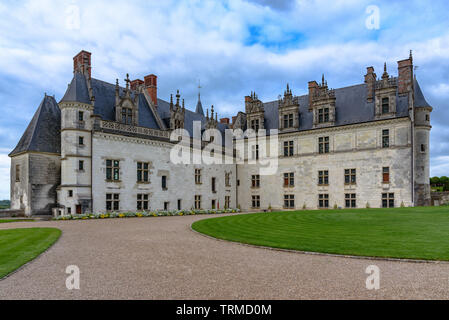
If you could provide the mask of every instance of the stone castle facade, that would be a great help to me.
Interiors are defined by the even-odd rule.
[[[389,76],[386,66],[380,79],[369,66],[362,84],[331,90],[323,77],[320,83],[309,81],[307,95],[295,96],[288,84],[283,96],[276,101],[263,103],[254,92],[245,98],[245,112],[239,112],[231,121],[227,118],[219,119],[213,108],[205,116],[199,95],[195,112],[188,110],[178,91],[168,102],[158,98],[156,75],[130,81],[127,74],[125,87],[92,78],[91,53],[82,50],[74,59],[74,76],[64,96],[59,103],[51,96],[45,96],[16,148],[11,153],[11,207],[29,215],[58,213],[78,214],[87,212],[229,208],[239,207],[243,210],[389,207],[430,205],[429,158],[430,115],[432,108],[426,101],[414,74],[412,56],[398,62],[398,76]],[[243,140],[250,151],[241,155],[245,163],[215,164],[174,164],[169,157],[175,142],[169,139],[173,130],[182,129],[193,135],[195,121],[200,123],[201,131],[216,129],[223,133],[227,129],[278,129],[279,158],[276,174],[260,175],[260,164],[251,162],[259,157],[258,137],[249,137]],[[226,150],[225,155],[236,156],[235,150]],[[199,145],[206,148],[204,140]],[[194,153],[202,150],[193,148]]]

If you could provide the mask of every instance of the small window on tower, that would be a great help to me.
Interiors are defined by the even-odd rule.
[[[82,146],[84,145],[84,137],[80,136],[79,139],[79,145]]]
[[[84,113],[83,111],[79,111],[78,114],[78,121],[82,122],[83,120],[84,122]]]
[[[389,98],[387,97],[383,98],[382,99],[382,114],[390,113],[389,112]]]
[[[20,165],[16,165],[16,169],[15,178],[16,182],[20,182]]]
[[[425,144],[421,144],[421,152],[426,152],[426,145]]]

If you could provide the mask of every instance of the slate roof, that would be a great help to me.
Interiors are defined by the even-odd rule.
[[[60,130],[61,114],[57,103],[53,97],[45,96],[22,137],[16,147],[9,155],[12,156],[22,152],[30,151],[60,153]],[[336,103],[336,117],[335,126],[367,122],[375,120],[374,102],[369,103],[366,99],[366,83],[342,88],[335,89]],[[115,121],[115,85],[96,79],[91,79],[92,92],[95,97],[94,113],[101,116],[105,120]],[[61,102],[77,101],[90,104],[89,93],[85,76],[76,72]],[[139,111],[139,126],[161,130],[143,94],[140,94],[138,107]],[[308,109],[308,95],[298,96],[300,107],[299,112],[300,126],[299,131],[309,130],[313,128],[312,114]],[[278,117],[278,101],[264,102],[265,116],[265,129],[278,129],[279,122]],[[203,112],[201,102],[198,101],[196,112],[185,109],[185,128],[191,135],[193,132],[193,121],[201,121],[203,131],[206,124],[206,118]],[[168,102],[158,98],[157,112],[160,118],[169,126],[170,111]],[[397,96],[397,112],[395,117],[408,117],[408,96]],[[425,98],[417,81],[415,81],[415,107],[430,107]],[[217,128],[222,132],[229,126],[218,122]],[[120,87],[120,96],[124,94],[124,88]],[[131,98],[135,97],[136,92],[131,92]]]
[[[8,156],[13,156],[23,152],[33,151],[37,152],[60,153],[61,141],[61,115],[59,107],[54,97],[45,95],[42,101],[28,126],[16,147]]]

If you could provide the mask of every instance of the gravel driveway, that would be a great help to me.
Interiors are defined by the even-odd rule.
[[[399,299],[449,298],[449,264],[398,262],[311,255],[285,252],[250,247],[207,238],[190,230],[190,226],[194,221],[209,217],[201,216],[172,217],[53,222],[26,222],[2,224],[0,229],[32,227],[58,227],[64,232],[61,237],[51,249],[15,273],[0,281],[0,299]],[[68,265],[77,265],[81,272],[81,290],[68,291],[65,285],[67,275],[65,271]],[[373,264],[381,268],[380,290],[367,290],[365,284],[366,277],[365,268]]]

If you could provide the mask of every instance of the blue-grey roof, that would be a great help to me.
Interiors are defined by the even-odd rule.
[[[336,105],[336,115],[335,126],[367,122],[375,120],[375,113],[374,102],[367,102],[367,90],[366,83],[342,88],[335,89]],[[303,95],[298,97],[300,106],[299,111],[299,131],[309,130],[313,128],[313,114],[309,109],[309,102],[308,95]],[[263,104],[265,112],[265,129],[279,129],[278,100],[269,102]],[[397,111],[395,117],[404,117],[408,116],[408,97],[396,95],[396,105]]]
[[[431,107],[426,100],[422,92],[418,82],[415,79],[415,89],[414,102],[416,107]]]
[[[75,72],[72,80],[65,94],[61,100],[61,102],[80,102],[90,104],[90,99],[87,85],[85,76],[79,72]]]
[[[16,147],[8,156],[13,156],[23,152],[27,152],[31,151],[40,152],[55,153],[60,154],[61,140],[60,142],[61,116],[59,107],[54,97],[45,95],[45,96]]]

